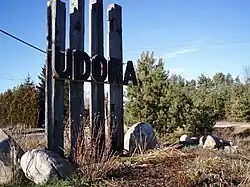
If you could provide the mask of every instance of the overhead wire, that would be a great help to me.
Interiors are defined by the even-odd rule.
[[[24,44],[29,46],[43,53],[45,53],[47,52],[43,50],[25,41],[7,32],[2,29],[0,29],[0,33],[1,32],[6,35],[10,37],[15,39],[16,40],[17,40],[22,43],[24,43]]]
[[[246,43],[250,43],[250,40],[237,40],[233,41],[219,41],[211,43],[205,42],[201,42],[202,45],[209,46],[220,45],[233,44]],[[38,47],[37,47],[34,45],[21,39],[6,31],[2,29],[0,29],[0,32],[14,39],[20,41],[18,42],[22,42],[22,43],[31,47],[45,54],[46,54],[46,51]],[[177,45],[167,46],[163,48],[170,48],[183,47],[187,47],[195,45],[193,44],[185,45],[181,44],[183,45]],[[128,50],[131,51],[131,49]]]
[[[46,54],[46,51],[26,41],[2,29],[0,29],[0,32],[26,45],[36,50],[45,54]],[[221,41],[210,43],[204,42],[200,43],[205,46],[222,45],[233,44],[246,43],[250,43],[250,41],[246,40],[234,40],[236,41],[232,41],[220,42]],[[163,47],[166,48],[170,48],[183,47],[187,47],[192,46],[195,44],[191,44],[187,45],[175,45]],[[0,76],[1,79],[12,80],[16,80],[14,79],[2,76]],[[125,64],[127,63],[122,63]],[[131,51],[130,49],[129,51]]]

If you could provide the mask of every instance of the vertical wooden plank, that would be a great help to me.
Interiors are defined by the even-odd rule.
[[[103,0],[90,0],[89,3],[89,10],[90,8],[89,15],[89,53],[91,57],[98,54],[102,56],[104,55],[103,44]],[[95,141],[97,137],[97,133],[99,133],[98,137],[100,137],[98,141],[99,141],[101,147],[104,146],[105,137],[104,120],[104,84],[101,84],[91,83],[91,89],[90,110],[90,117],[92,128],[92,134]]]
[[[112,151],[119,153],[123,151],[124,132],[123,113],[123,85],[118,83],[117,79],[116,80],[112,82],[111,81],[108,87],[109,95],[108,103],[109,123],[111,146]],[[118,71],[117,78],[118,79],[122,80],[123,74],[122,66],[123,57],[122,34],[122,7],[116,4],[110,4],[107,9],[108,21],[107,47],[107,55],[111,60],[109,63],[118,63],[116,66],[119,70],[117,69],[114,71]],[[114,59],[113,62],[110,62]],[[113,72],[111,73],[117,73]]]
[[[71,157],[74,157],[74,152],[78,150],[75,149],[77,148],[76,145],[80,125],[82,129],[83,128],[84,104],[84,84],[82,83],[70,81],[69,88],[69,102],[70,110],[69,117],[71,133]],[[73,51],[73,49],[77,49],[81,51],[84,51],[84,0],[70,0],[70,47]]]
[[[50,39],[48,42],[51,46],[52,51],[51,58],[48,62],[47,73],[48,80],[46,85],[48,93],[46,93],[47,100],[46,107],[46,112],[49,112],[46,116],[46,126],[48,137],[48,149],[63,156],[63,134],[64,126],[63,128],[64,110],[64,81],[62,80],[55,79],[54,75],[55,73],[55,66],[57,62],[60,67],[64,68],[64,60],[65,60],[63,55],[61,55],[60,50],[65,50],[65,31],[66,11],[65,4],[59,0],[50,0],[49,4],[51,15],[51,21],[47,21],[51,26],[51,37],[47,37]]]
[[[47,148],[50,149],[51,149],[53,140],[53,136],[52,131],[53,133],[52,126],[52,62],[51,64],[52,54],[52,18],[51,7],[51,3],[49,0],[47,3],[47,51],[46,56],[47,54],[46,65],[46,73],[45,92],[45,134],[47,141]]]

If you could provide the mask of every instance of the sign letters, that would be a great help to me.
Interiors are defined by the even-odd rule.
[[[127,85],[131,82],[135,85],[137,84],[136,76],[132,61],[128,61],[125,72],[124,78],[123,80],[122,63],[119,59],[111,58],[107,61],[104,57],[100,55],[95,55],[91,59],[87,53],[77,50],[66,49],[65,53],[60,52],[59,48],[56,48],[56,53],[60,53],[60,57],[64,59],[64,66],[60,65],[60,63],[55,63],[54,70],[56,78],[66,79],[70,79],[74,81],[86,82],[91,75],[92,79],[91,82]],[[108,76],[108,80],[106,83],[105,81]]]

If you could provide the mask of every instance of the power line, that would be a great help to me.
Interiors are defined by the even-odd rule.
[[[15,39],[16,40],[17,40],[33,48],[41,52],[45,53],[47,52],[43,50],[25,41],[7,32],[1,29],[0,28],[0,32],[1,32],[6,35]]]
[[[2,79],[14,81],[15,79],[3,76],[0,76],[0,79]]]
[[[222,42],[224,41],[219,42],[221,41],[211,43],[205,42],[198,43],[197,45],[209,46],[220,45],[235,44],[246,43],[250,43],[250,39],[249,41],[247,40],[238,40],[233,41],[228,41]],[[2,30],[4,29],[0,29],[0,33],[1,32],[6,35],[27,45],[41,52],[46,54],[46,51],[35,46],[17,37],[12,34],[8,33],[9,32]],[[185,44],[179,45],[177,45],[167,46],[163,48],[174,48],[179,47],[183,48],[190,47],[196,45],[195,42],[194,44],[190,44],[184,45]],[[129,49],[127,50],[129,51],[133,51],[135,50]]]
[[[23,80],[25,79],[17,78],[13,78],[0,75],[0,79],[8,80],[12,81]]]
[[[39,48],[21,39],[9,33],[8,32],[1,29],[0,28],[0,32],[1,32],[6,35],[12,38],[14,38],[14,39],[19,41],[37,50],[41,52],[46,54],[46,51]],[[123,63],[124,66],[126,63]]]

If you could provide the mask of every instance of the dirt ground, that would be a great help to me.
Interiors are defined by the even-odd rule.
[[[101,178],[101,182],[100,186],[107,186],[114,187],[112,186],[127,187],[218,187],[216,186],[225,187],[250,187],[250,139],[248,136],[247,138],[233,139],[235,144],[239,146],[240,153],[230,154],[217,150],[205,150],[201,148],[194,147],[188,148],[184,148],[180,150],[175,147],[168,147],[164,149],[156,150],[132,157],[119,158],[119,162],[123,164],[117,169],[113,171],[103,180]],[[215,133],[221,137],[231,140],[232,136],[232,130],[226,130],[224,131],[220,130]],[[187,173],[190,169],[191,174]],[[195,175],[191,175],[194,171]]]
[[[117,170],[112,174],[108,180],[108,186],[114,186],[135,187],[161,187],[165,186],[170,187],[190,187],[193,185],[185,183],[187,182],[184,175],[180,175],[182,171],[185,171],[186,167],[187,160],[189,161],[195,158],[197,156],[188,150],[185,154],[177,152],[169,153],[162,153],[164,152],[154,154],[149,156],[147,155],[141,156],[134,162],[136,163],[126,167],[126,166]]]
[[[171,187],[182,186],[184,187],[182,182],[177,173],[181,171],[181,168],[183,164],[183,160],[179,158],[168,158],[165,162],[149,165],[145,167],[140,167],[128,168],[124,171],[121,171],[117,173],[118,177],[111,182],[112,185],[128,187],[139,187],[137,186],[143,187],[166,186]]]

